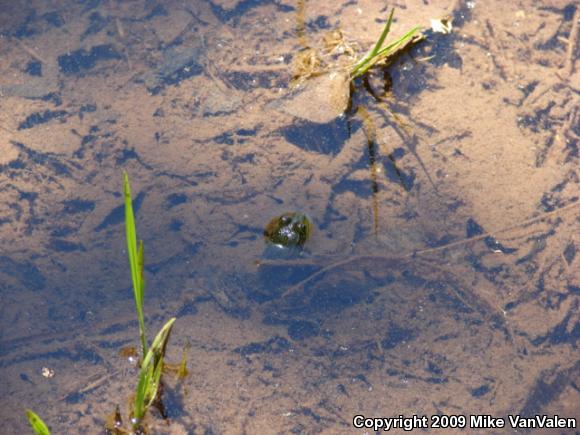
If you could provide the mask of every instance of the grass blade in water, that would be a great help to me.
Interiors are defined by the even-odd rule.
[[[132,204],[131,192],[128,175],[125,171],[124,176],[125,219],[127,246],[135,301],[139,324],[140,338],[143,358],[147,352],[147,342],[145,332],[145,328],[143,310],[144,288],[143,271],[143,243],[141,242],[138,250],[137,245],[137,238],[134,214]]]
[[[138,384],[135,397],[133,415],[134,423],[139,424],[149,406],[153,403],[156,398],[164,362],[166,345],[172,328],[176,318],[171,318],[162,328],[156,336],[142,362],[140,371]]]
[[[420,30],[420,26],[416,26],[407,32],[402,36],[396,40],[390,43],[385,47],[382,46],[390,30],[394,12],[393,9],[382,33],[372,50],[367,53],[350,71],[351,80],[363,75],[376,64],[381,61],[386,60],[390,57],[395,56],[403,50],[410,44],[414,44],[422,39],[421,35],[415,35]]]
[[[362,71],[359,75],[359,70],[365,66],[379,51],[390,30],[393,18],[394,12],[394,8],[393,8],[381,35],[379,39],[371,51],[368,52],[355,66],[351,72],[351,76],[354,78],[359,76],[363,74]]]
[[[35,413],[31,410],[27,410],[26,413],[30,424],[33,430],[36,435],[50,435],[50,431],[42,419]]]

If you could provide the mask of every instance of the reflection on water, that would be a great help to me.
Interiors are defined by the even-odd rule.
[[[118,404],[124,416],[136,379],[135,369],[118,351],[139,342],[124,241],[121,173],[126,169],[132,178],[138,229],[146,244],[146,310],[150,332],[173,314],[178,317],[167,351],[175,362],[188,342],[190,377],[181,385],[169,382],[165,389],[168,425],[153,411],[150,423],[153,433],[352,433],[354,415],[381,417],[418,414],[578,415],[578,254],[578,117],[577,6],[572,2],[451,2],[410,2],[397,8],[393,35],[451,13],[455,30],[451,35],[428,34],[428,40],[400,58],[388,74],[376,73],[354,91],[349,114],[323,124],[305,121],[282,109],[292,77],[292,59],[307,44],[314,45],[336,28],[365,50],[380,32],[388,11],[381,2],[360,3],[227,1],[187,2],[29,2],[5,5],[0,12],[0,228],[2,251],[0,258],[0,360],[3,422],[10,434],[26,432],[25,407],[40,413],[55,433],[97,432]],[[298,255],[273,257],[264,244],[263,229],[271,218],[292,210],[307,214],[313,221],[313,233]],[[389,88],[382,103],[370,91]]]

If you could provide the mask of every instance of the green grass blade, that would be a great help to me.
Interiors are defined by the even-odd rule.
[[[143,358],[147,352],[147,343],[145,329],[143,310],[144,291],[143,268],[143,243],[141,242],[139,248],[137,246],[137,238],[134,214],[132,205],[131,190],[128,175],[125,171],[124,176],[124,191],[125,213],[125,221],[127,245],[135,301],[139,324],[141,345]]]
[[[390,30],[394,14],[394,8],[393,8],[385,26],[378,40],[372,50],[371,50],[356,64],[351,73],[355,77],[356,73],[378,53],[382,46]]]
[[[141,367],[139,374],[139,380],[136,391],[134,403],[133,415],[133,419],[136,424],[139,424],[145,414],[147,407],[145,403],[146,402],[147,386],[149,385],[151,377],[151,364],[147,367]]]
[[[165,348],[172,328],[176,318],[171,318],[161,329],[156,336],[142,362],[139,375],[139,380],[135,397],[133,413],[135,424],[139,424],[147,409],[154,401],[157,395],[159,385],[161,377],[164,360]]]
[[[382,48],[374,57],[370,59],[363,65],[354,73],[352,73],[352,78],[358,77],[364,74],[378,62],[382,60],[387,58],[395,53],[397,49],[411,42],[415,35],[421,28],[420,26],[416,26],[395,41]]]
[[[27,410],[26,413],[29,423],[34,431],[35,435],[50,435],[50,432],[47,426],[41,418],[35,413],[31,410]]]
[[[138,312],[140,339],[144,356],[147,351],[147,341],[145,333],[145,329],[143,309],[145,283],[144,274],[144,246],[143,241],[140,241],[137,253],[137,269],[139,278],[138,283],[139,288],[135,290],[136,308]]]
[[[394,8],[393,8],[382,33],[374,48],[373,49],[373,55],[377,53],[381,48],[383,43],[387,36],[390,31],[394,14]]]
[[[159,355],[159,358],[154,365],[153,373],[151,379],[150,385],[150,389],[148,392],[149,401],[147,405],[149,407],[155,400],[157,396],[160,381],[164,363],[164,357]]]
[[[132,205],[131,191],[128,176],[126,172],[124,174],[124,190],[125,212],[126,235],[127,241],[127,246],[132,277],[134,288],[136,287],[139,279],[138,275],[137,260],[137,241],[134,216]]]
[[[190,348],[190,344],[189,342],[183,347],[182,358],[179,367],[177,371],[177,375],[178,379],[184,379],[188,374],[189,373],[187,367],[187,357],[188,349]]]
[[[395,41],[385,47],[378,52],[376,56],[381,56],[388,55],[392,51],[393,51],[400,46],[406,44],[415,34],[415,33],[419,31],[421,27],[417,26],[410,30],[405,34]]]
[[[166,344],[174,322],[175,322],[176,318],[175,317],[166,322],[166,323],[158,333],[151,345],[151,348],[153,352],[149,352],[149,354],[153,355],[156,351],[165,353],[164,352]]]
[[[153,371],[151,381],[148,386],[148,390],[145,397],[149,399],[148,406],[155,400],[157,393],[162,371],[164,361],[166,345],[172,328],[176,318],[171,318],[162,328],[157,335],[151,345],[148,355],[150,358],[143,362],[153,367]]]
[[[396,53],[398,49],[404,48],[406,44],[412,43],[416,33],[420,30],[420,26],[416,26],[395,41],[390,43],[386,46],[382,47],[386,38],[390,31],[394,15],[394,7],[390,14],[386,24],[379,38],[372,49],[359,61],[353,66],[350,72],[351,80],[361,76],[368,72],[368,70],[382,60],[386,59]]]

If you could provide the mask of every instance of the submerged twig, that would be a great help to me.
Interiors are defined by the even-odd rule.
[[[308,42],[306,34],[306,30],[305,21],[306,23],[305,12],[306,9],[305,4],[306,0],[297,0],[296,11],[296,35],[297,33],[299,43],[302,48],[308,48]]]
[[[367,138],[367,143],[369,155],[369,168],[371,183],[373,218],[373,227],[375,236],[378,236],[379,203],[378,202],[378,189],[376,155],[377,154],[375,145],[377,144],[376,135],[376,129],[369,114],[365,108],[360,105],[357,110],[361,117],[363,122],[363,129]]]
[[[417,151],[417,136],[408,134],[408,128],[403,124],[391,124],[393,129],[401,139],[407,148],[415,158],[421,167],[430,184],[434,190],[437,196],[440,196],[438,189],[425,164],[419,155]],[[405,135],[407,133],[408,141]]]
[[[526,220],[517,224],[497,230],[493,232],[487,232],[470,238],[457,241],[433,248],[426,248],[398,256],[388,257],[390,256],[372,254],[356,255],[335,262],[320,269],[301,281],[285,290],[279,297],[282,298],[297,291],[316,278],[334,269],[336,269],[357,261],[369,260],[376,261],[380,260],[384,261],[401,262],[405,262],[414,259],[418,256],[442,251],[476,242],[495,235],[504,233],[519,228],[524,227],[557,215],[574,208],[580,205],[580,200],[576,202],[544,214],[540,216]],[[293,265],[292,261],[263,261],[259,265]]]
[[[49,63],[46,59],[37,53],[36,51],[29,47],[17,38],[13,38],[13,40],[19,47],[20,48],[32,57],[38,61],[39,61],[45,65]]]

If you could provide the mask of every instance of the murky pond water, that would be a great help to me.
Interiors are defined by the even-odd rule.
[[[148,424],[153,433],[371,433],[352,426],[353,416],[379,417],[488,414],[496,417],[550,415],[580,416],[578,201],[578,138],[580,134],[578,36],[580,9],[573,1],[402,1],[388,5],[374,0],[336,2],[228,0],[158,1],[5,1],[0,10],[0,352],[0,406],[4,433],[27,433],[26,408],[35,409],[56,433],[102,433],[105,418],[119,405],[124,419],[137,379],[136,369],[119,351],[139,341],[124,235],[122,171],[131,175],[139,236],[145,241],[146,319],[150,336],[171,316],[178,317],[168,347],[168,358],[177,363],[187,343],[190,376],[180,383],[169,378],[163,393],[169,419],[152,410]],[[396,11],[391,33],[398,36],[416,24],[429,28],[430,18],[454,17],[452,34],[426,32],[427,38],[398,59],[394,65],[352,85],[347,113],[329,117],[310,95],[291,90],[293,63],[306,47],[320,48],[331,34],[360,55],[373,45],[393,6]],[[302,212],[312,220],[312,233],[303,248],[289,255],[272,255],[262,235],[268,221],[287,212]],[[508,426],[484,433],[512,433]]]

